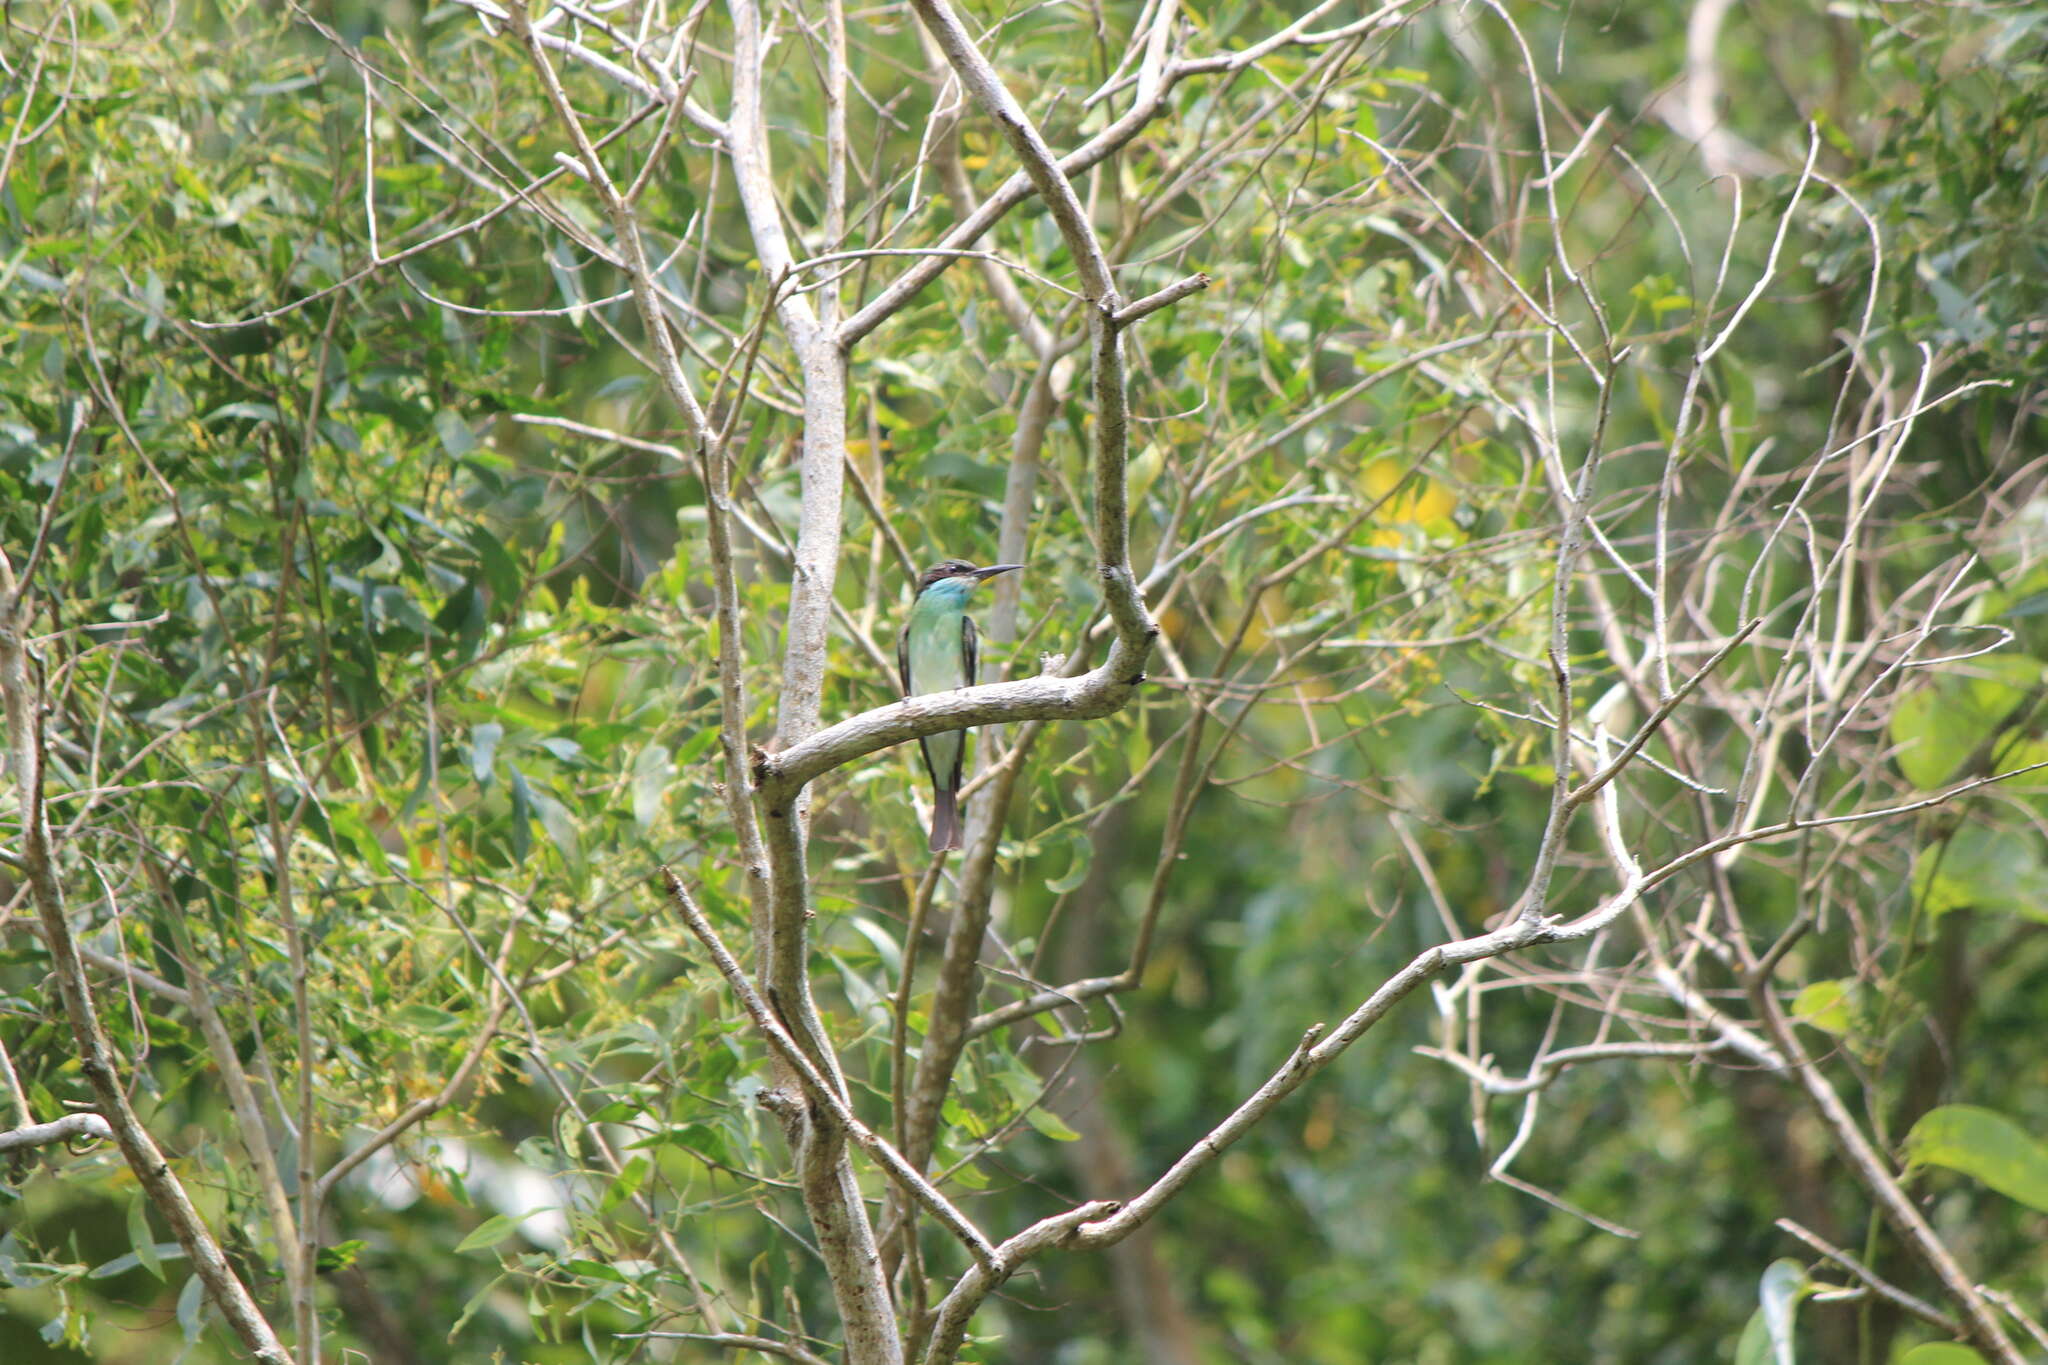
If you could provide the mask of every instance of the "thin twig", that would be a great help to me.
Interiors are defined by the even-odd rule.
[[[1848,1252],[1836,1247],[1791,1218],[1778,1218],[1775,1225],[1850,1272],[1877,1294],[1954,1338],[1962,1338],[1966,1331],[1960,1321],[1924,1300],[1890,1283]]]

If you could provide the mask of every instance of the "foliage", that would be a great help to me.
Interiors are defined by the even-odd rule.
[[[1084,1199],[1131,1197],[1419,952],[1511,923],[1523,901],[1600,934],[1460,967],[1418,992],[1113,1250],[1044,1257],[981,1309],[961,1359],[1431,1361],[1941,1358],[1924,1322],[1819,1292],[1856,1278],[1772,1227],[1787,1216],[1925,1297],[1943,1293],[1774,1056],[1781,1012],[1976,1282],[2040,1301],[2044,990],[2039,791],[2042,734],[2041,280],[2042,19],[2036,10],[1926,3],[1751,16],[1719,48],[1728,127],[1771,167],[1717,178],[1670,116],[1688,35],[1675,15],[1418,5],[1176,82],[1134,140],[1075,180],[1128,301],[1202,270],[1213,282],[1128,330],[1132,562],[1161,633],[1146,689],[1106,718],[982,728],[973,828],[998,827],[979,1009],[1128,971],[1131,978],[973,1038],[921,1166],[995,1239]],[[669,866],[758,972],[766,939],[719,706],[739,694],[744,743],[778,731],[814,380],[779,313],[793,279],[843,318],[915,265],[884,253],[772,273],[719,134],[560,48],[554,69],[636,212],[710,442],[664,384],[617,227],[515,32],[464,5],[277,7],[218,0],[191,14],[60,3],[10,7],[0,115],[0,547],[31,582],[50,805],[67,905],[132,1100],[273,1323],[296,1344],[279,1200],[311,1228],[319,1327],[336,1359],[712,1359],[659,1332],[768,1333],[836,1358],[844,1328],[775,1096],[789,1079],[654,878]],[[941,553],[1031,565],[983,608],[985,676],[1031,677],[1044,653],[1097,663],[1106,649],[1093,477],[1105,446],[1072,245],[1032,198],[851,350],[843,524],[821,705],[828,722],[896,700],[890,648],[910,579]],[[898,4],[850,14],[847,204],[831,202],[824,23],[805,6],[774,12],[762,70],[776,193],[796,254],[931,248],[1018,164]],[[971,911],[976,875],[929,862],[922,775],[906,745],[828,771],[808,804],[809,979],[858,1117],[904,1146],[903,1081],[928,1047],[947,926]],[[0,1156],[0,1356],[26,1360],[238,1352],[116,1149]],[[1097,137],[1130,102],[1155,10],[1124,4],[971,10],[972,33],[1057,151]],[[12,785],[0,799],[0,1041],[22,1083],[10,1125],[90,1099],[18,868],[29,818]],[[566,15],[548,32],[630,54],[633,19],[676,44],[696,107],[731,117],[742,11],[638,4]],[[972,1261],[930,1220],[901,1241],[902,1192],[855,1154],[907,1323]],[[1166,33],[1177,61],[1240,53],[1301,16],[1258,2],[1190,8]],[[1561,789],[1587,782],[1710,660],[1612,790],[1552,836]],[[1509,1084],[1562,1050],[1626,1041],[1664,1050],[1568,1065],[1523,1100]],[[1663,882],[1618,902],[1616,841]]]

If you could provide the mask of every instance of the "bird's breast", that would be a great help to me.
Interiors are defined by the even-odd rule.
[[[909,650],[912,694],[920,694],[956,689],[967,685],[962,658],[962,615],[957,613],[914,614],[909,626]]]

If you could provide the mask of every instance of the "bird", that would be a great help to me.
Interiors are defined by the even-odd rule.
[[[904,698],[971,686],[977,681],[978,632],[966,609],[976,587],[994,577],[1023,568],[1022,564],[999,564],[981,568],[959,559],[947,559],[925,570],[918,579],[917,591],[898,642],[897,657]],[[918,741],[935,791],[929,850],[939,853],[964,847],[957,803],[966,746],[965,729],[924,736]]]

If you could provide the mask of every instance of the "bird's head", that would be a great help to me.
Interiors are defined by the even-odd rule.
[[[1004,564],[985,567],[978,567],[959,559],[948,559],[927,569],[920,576],[916,590],[920,595],[939,583],[954,583],[953,591],[965,592],[993,577],[1023,568],[1022,564]]]

